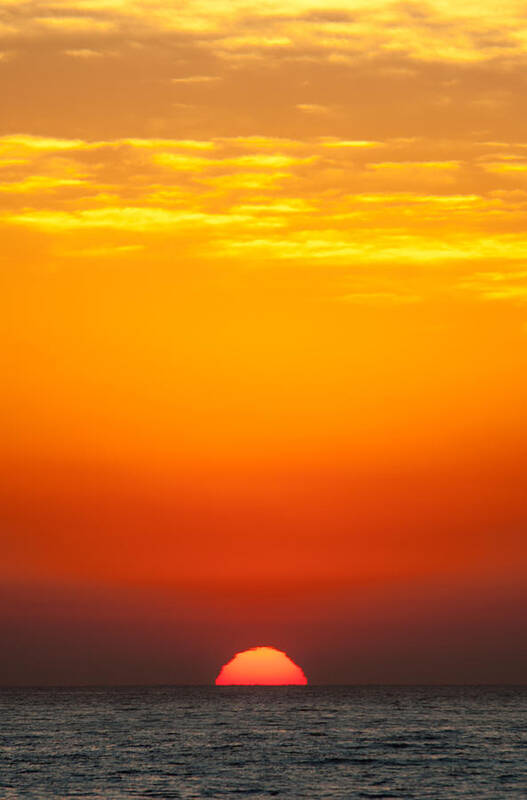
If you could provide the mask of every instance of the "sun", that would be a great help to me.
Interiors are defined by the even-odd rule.
[[[236,685],[307,685],[308,681],[302,669],[289,658],[286,653],[273,647],[265,646],[258,646],[238,653],[222,667],[214,683],[219,686]]]

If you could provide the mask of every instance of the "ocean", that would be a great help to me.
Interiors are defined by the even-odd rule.
[[[359,798],[455,800],[466,798],[489,800],[527,798],[527,687],[181,687],[0,689],[0,798],[85,798],[117,800],[132,798],[311,798]]]

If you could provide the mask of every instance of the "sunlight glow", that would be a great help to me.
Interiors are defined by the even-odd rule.
[[[292,661],[284,652],[268,646],[259,646],[236,654],[228,663],[223,666],[216,680],[216,685],[307,685],[307,679],[301,668]]]

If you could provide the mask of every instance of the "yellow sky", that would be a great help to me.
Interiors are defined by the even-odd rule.
[[[6,442],[25,439],[30,447],[87,449],[170,455],[218,452],[221,459],[262,446],[271,460],[285,451],[313,451],[393,452],[454,445],[456,437],[508,439],[524,429],[526,310],[527,128],[524,111],[526,40],[521,3],[295,3],[189,2],[179,5],[161,0],[0,1],[0,210],[3,328],[12,343],[4,357],[4,406],[16,423],[5,427]]]

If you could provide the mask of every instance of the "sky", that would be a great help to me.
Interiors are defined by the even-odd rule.
[[[0,0],[0,539],[0,635],[4,644],[0,684],[210,683],[235,652],[259,645],[277,646],[302,667],[311,683],[524,683],[527,570],[527,120],[524,110],[527,58],[524,3],[511,1],[364,2],[186,0]]]

